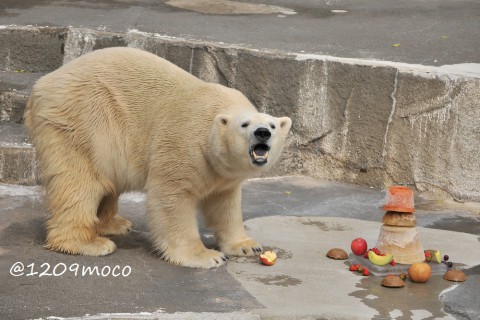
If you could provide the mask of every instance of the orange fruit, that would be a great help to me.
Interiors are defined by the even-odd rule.
[[[416,263],[412,264],[408,270],[408,272],[410,279],[414,282],[422,283],[426,282],[430,279],[431,275],[431,268],[429,264],[424,262],[419,262],[421,263]]]

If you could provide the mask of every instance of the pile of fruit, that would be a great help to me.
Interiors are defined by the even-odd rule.
[[[349,269],[351,271],[357,272],[362,274],[364,276],[369,276],[370,274],[369,270],[365,267],[360,265],[361,264],[352,264]]]
[[[443,261],[441,258],[441,255],[439,250],[426,250],[424,251],[425,255],[425,262],[442,263],[443,263],[449,268],[450,268],[454,265],[453,264],[451,261],[447,261],[449,260],[449,256],[448,255],[444,255],[443,257]]]
[[[451,270],[453,263],[449,259],[449,255],[444,255],[443,260],[439,250],[433,250],[429,249],[424,251],[425,257],[425,261],[411,264],[408,270],[408,277],[411,281],[419,283],[427,282],[431,276],[431,270],[430,263],[444,263],[449,270],[445,273],[444,278],[445,280],[454,281],[465,281],[466,278],[463,272],[459,270]],[[366,240],[362,238],[356,238],[351,243],[351,251],[356,255],[368,259],[371,264],[378,266],[395,266],[396,264],[393,255],[388,253],[383,253],[377,248],[373,248],[369,249]],[[398,275],[389,274],[382,280],[382,285],[388,287],[403,287],[407,276],[406,272]],[[358,272],[365,276],[370,275],[370,271],[365,267],[360,264],[351,264],[349,270],[354,272]]]
[[[352,241],[351,246],[352,252],[356,255],[362,256],[370,261],[373,265],[384,266],[390,264],[391,266],[395,266],[395,262],[392,255],[388,253],[381,253],[378,248],[374,248],[368,249],[368,246],[366,240],[362,238],[357,238]],[[366,267],[359,264],[352,264],[350,267],[350,271],[355,271],[361,273],[365,276],[368,276],[370,273]]]

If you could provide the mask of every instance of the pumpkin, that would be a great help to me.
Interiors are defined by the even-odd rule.
[[[424,262],[419,262],[421,263],[413,263],[408,270],[408,272],[410,279],[414,282],[422,283],[426,282],[430,279],[431,275],[431,268],[429,264]]]

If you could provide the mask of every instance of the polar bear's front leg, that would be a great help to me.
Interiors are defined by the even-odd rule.
[[[162,255],[165,260],[171,263],[183,266],[195,268],[209,268],[223,266],[226,262],[226,257],[222,252],[206,248],[202,242],[199,234],[196,216],[196,201],[188,194],[163,195],[157,190],[149,190],[148,195],[148,212],[149,224],[153,238],[154,246]]]
[[[206,198],[201,204],[202,211],[204,215],[207,226],[213,229],[217,243],[221,251],[228,255],[239,256],[250,256],[258,254],[262,252],[262,247],[253,239],[249,238],[246,234],[243,222],[243,217],[241,207],[241,188],[238,186],[233,189],[215,193]]]

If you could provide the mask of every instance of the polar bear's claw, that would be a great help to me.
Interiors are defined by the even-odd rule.
[[[218,267],[225,265],[227,261],[227,257],[221,252],[216,250],[210,249],[205,249],[198,252],[186,254],[181,254],[178,252],[172,252],[168,253],[168,250],[162,254],[163,258],[168,262],[186,267],[208,269]]]
[[[221,246],[221,249],[225,254],[235,256],[252,256],[260,254],[263,250],[261,246],[253,239],[248,239],[228,245]]]
[[[124,235],[128,233],[132,228],[132,222],[118,215],[113,217],[107,221],[103,221],[95,226],[97,234],[102,235]]]

